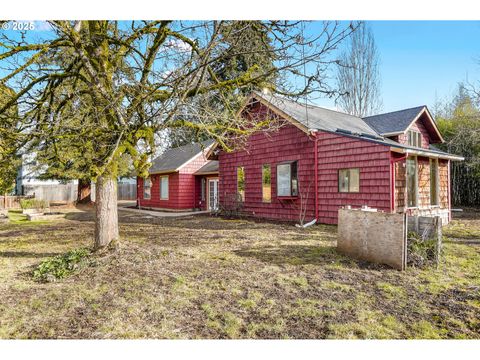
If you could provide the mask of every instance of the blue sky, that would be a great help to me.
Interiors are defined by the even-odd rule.
[[[420,105],[434,106],[436,95],[439,99],[448,98],[455,92],[458,82],[465,80],[466,75],[471,82],[480,80],[480,22],[460,21],[368,21],[374,34],[381,60],[380,71],[382,82],[383,111],[387,112]],[[334,107],[333,101],[328,100],[318,100],[317,105]]]
[[[381,91],[383,103],[383,111],[386,112],[425,104],[432,108],[437,98],[441,100],[452,96],[456,89],[458,82],[465,80],[468,73],[468,78],[471,82],[480,81],[480,21],[367,21],[374,34],[380,56]],[[319,99],[314,102],[321,106],[335,108],[334,101],[329,99]],[[48,27],[44,22],[36,21],[36,30],[44,35]],[[316,28],[318,24],[313,24],[312,28]]]

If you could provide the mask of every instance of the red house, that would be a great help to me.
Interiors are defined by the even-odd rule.
[[[336,224],[338,208],[345,206],[360,207],[366,206],[388,212],[397,212],[430,216],[439,215],[446,224],[450,218],[450,161],[462,161],[461,157],[438,150],[434,144],[442,143],[443,139],[428,109],[424,106],[362,118],[314,106],[307,106],[276,96],[252,93],[240,113],[252,121],[261,121],[268,118],[278,125],[275,131],[254,133],[248,140],[245,147],[232,153],[221,151],[210,141],[169,150],[154,161],[147,179],[138,178],[138,203],[140,207],[173,210],[212,210],[233,208],[251,216],[270,219],[307,222],[315,219],[320,223]]]
[[[243,149],[230,154],[214,148],[209,158],[219,160],[220,203],[230,207],[233,198],[240,205],[243,212],[252,216],[270,219],[298,221],[302,217],[305,222],[315,219],[320,223],[337,224],[337,210],[343,206],[361,207],[366,206],[389,212],[405,212],[424,215],[440,215],[445,223],[450,220],[450,161],[460,161],[464,158],[440,151],[433,146],[444,141],[426,106],[362,118],[314,106],[300,104],[277,96],[253,93],[240,113],[253,121],[261,120],[268,117],[277,121],[280,129],[269,133],[260,132],[251,136]]]
[[[149,177],[145,179],[137,177],[137,206],[142,208],[181,211],[189,211],[197,209],[210,210],[218,210],[218,161],[212,160],[207,160],[206,155],[213,145],[213,140],[192,144],[168,150],[163,154],[154,160],[149,171]]]

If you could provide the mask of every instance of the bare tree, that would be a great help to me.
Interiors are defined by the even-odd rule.
[[[9,108],[18,104],[20,120],[23,124],[25,139],[35,148],[51,147],[52,164],[62,162],[65,168],[73,168],[96,182],[95,250],[104,248],[119,237],[116,197],[116,182],[122,157],[126,154],[131,157],[138,176],[148,175],[149,157],[154,151],[156,135],[162,132],[189,128],[215,139],[222,148],[228,151],[238,142],[228,140],[248,137],[252,132],[269,130],[269,122],[253,123],[237,115],[237,101],[242,89],[265,83],[265,80],[275,79],[275,83],[271,84],[272,92],[295,98],[313,93],[335,94],[325,83],[326,70],[331,62],[331,52],[357,27],[356,22],[347,25],[335,22],[325,22],[318,32],[305,32],[299,21],[263,21],[232,28],[231,21],[136,21],[128,22],[106,21],[49,21],[52,29],[44,38],[20,34],[0,34],[0,64],[2,71],[0,82],[9,86],[15,91],[15,95],[0,107],[0,127],[6,122]],[[275,61],[273,67],[259,67],[256,63],[230,75],[225,79],[218,75],[225,58],[235,58],[250,51],[245,45],[243,33],[251,30],[250,26],[259,27],[270,43],[263,51],[270,51]],[[139,152],[139,147],[149,150]]]
[[[341,54],[337,69],[336,80],[336,86],[339,90],[341,94],[337,101],[337,105],[344,111],[352,115],[362,117],[374,114],[383,108],[380,93],[379,54],[371,30],[363,21],[351,35],[347,50]]]

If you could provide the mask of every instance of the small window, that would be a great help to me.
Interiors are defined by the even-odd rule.
[[[438,159],[430,159],[430,201],[431,205],[438,205],[439,201],[438,196],[439,192],[438,185],[439,187],[438,176]]]
[[[352,192],[354,193],[359,192],[360,187],[359,182],[359,171],[358,167],[353,169],[343,169],[339,170],[338,177],[338,191],[344,193],[348,193]]]
[[[237,193],[240,201],[244,202],[245,200],[245,174],[244,167],[237,167]]]
[[[407,183],[407,203],[408,207],[418,207],[417,197],[418,198],[417,194],[418,190],[418,182],[417,177],[418,179],[417,158],[415,157],[409,157],[406,161]]]
[[[151,199],[151,179],[149,178],[144,178],[143,195],[143,199]]]
[[[409,130],[407,133],[408,140],[408,145],[416,147],[421,147],[422,145],[422,137],[420,132],[412,130]]]
[[[203,177],[201,180],[201,200],[202,202],[206,200],[205,196],[206,188],[206,179]]]
[[[265,203],[270,203],[271,201],[271,166],[268,164],[266,164],[262,166],[262,201]]]
[[[294,162],[279,164],[277,166],[277,196],[281,197],[284,196],[298,196],[298,186],[297,167],[297,163],[295,160]]]
[[[164,176],[162,177],[161,178],[161,190],[160,199],[163,200],[168,200],[169,196],[169,178],[168,176]]]

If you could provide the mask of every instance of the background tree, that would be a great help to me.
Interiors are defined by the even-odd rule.
[[[339,90],[341,94],[337,100],[337,105],[344,111],[349,114],[362,117],[377,113],[382,107],[382,102],[380,94],[379,53],[375,44],[374,37],[369,26],[362,22],[357,29],[350,36],[347,49],[341,54],[337,69],[336,78],[336,86]]]
[[[212,70],[218,80],[223,82],[234,80],[253,67],[258,67],[262,72],[270,76],[262,76],[240,88],[230,87],[219,88],[210,95],[213,108],[216,103],[219,107],[218,111],[222,111],[221,107],[228,102],[232,108],[238,108],[252,91],[257,91],[275,86],[275,73],[274,69],[275,53],[271,44],[273,40],[268,37],[268,29],[259,21],[233,21],[226,24],[220,28],[221,45],[224,49],[221,59],[212,65]],[[207,135],[197,129],[183,128],[170,132],[171,147],[178,147],[189,143],[207,140]]]
[[[453,204],[467,206],[478,206],[480,203],[480,110],[479,103],[476,101],[475,94],[468,90],[463,83],[458,86],[458,92],[452,101],[441,111],[436,116],[438,126],[445,139],[445,143],[440,145],[443,150],[465,157],[465,161],[459,162],[452,162],[451,172],[452,200]]]
[[[314,92],[335,93],[325,83],[325,70],[333,61],[330,55],[340,42],[355,29],[355,24],[343,25],[333,22],[324,22],[321,30],[306,36],[300,22],[266,21],[257,24],[271,41],[271,52],[275,60],[274,67],[264,68],[255,64],[223,81],[216,72],[224,60],[244,53],[245,49],[234,45],[233,36],[241,37],[248,27],[228,32],[233,21],[203,21],[199,22],[145,21],[124,22],[110,21],[51,21],[52,30],[44,39],[17,33],[9,37],[7,32],[1,35],[0,61],[7,74],[0,81],[16,89],[16,95],[0,108],[0,114],[4,114],[17,102],[25,131],[35,148],[54,146],[60,138],[64,143],[61,151],[53,151],[52,162],[65,161],[71,168],[96,181],[95,249],[104,248],[119,238],[116,184],[122,157],[129,155],[139,176],[146,176],[150,165],[148,159],[155,146],[155,134],[168,130],[191,128],[216,140],[225,151],[232,150],[233,139],[244,138],[256,131],[269,129],[269,121],[253,124],[236,114],[237,105],[224,95],[224,90],[238,91],[272,77],[279,77],[272,91],[296,98]],[[62,55],[64,61],[47,63],[43,57],[55,58]],[[62,159],[62,153],[68,149],[68,159]],[[147,150],[138,152],[139,146]]]
[[[4,195],[9,193],[13,190],[19,167],[21,164],[21,159],[18,151],[19,135],[17,106],[13,105],[9,110],[1,114],[0,115],[0,195]],[[8,102],[15,96],[14,91],[6,86],[0,83],[0,108]]]

